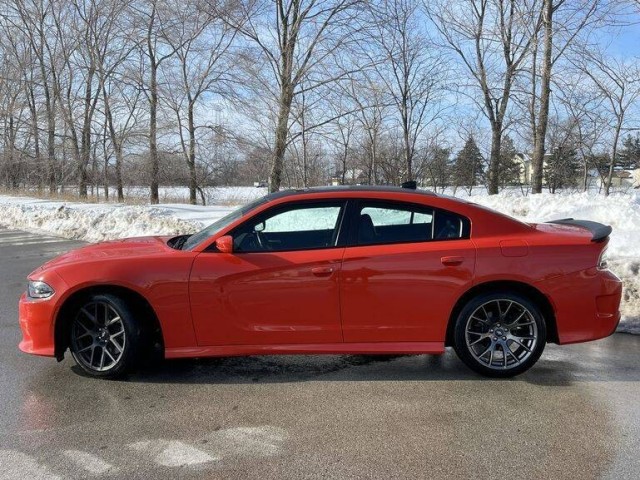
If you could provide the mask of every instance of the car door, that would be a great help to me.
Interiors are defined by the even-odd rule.
[[[194,262],[190,279],[190,294],[193,320],[199,345],[313,344],[342,342],[339,300],[339,274],[344,247],[338,245],[346,201],[323,201],[318,202],[296,202],[274,207],[248,220],[231,232],[234,240],[234,253],[206,251],[197,256]]]
[[[341,306],[344,342],[400,342],[443,341],[449,316],[453,305],[462,292],[472,281],[475,261],[475,248],[469,237],[470,229],[469,220],[454,213],[417,204],[362,199],[353,209],[350,243],[345,252],[341,273]]]

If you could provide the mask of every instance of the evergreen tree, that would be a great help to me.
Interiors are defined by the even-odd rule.
[[[450,183],[452,171],[452,167],[450,157],[450,149],[437,146],[431,148],[429,156],[430,157],[426,164],[427,175],[429,180],[429,182],[434,191],[438,191],[439,186],[442,192]]]
[[[515,160],[517,152],[513,141],[509,136],[505,136],[501,147],[500,160],[498,168],[498,175],[499,183],[503,188],[508,185],[516,185],[520,183],[521,167],[519,163]]]
[[[452,175],[452,179],[454,188],[461,187],[467,188],[470,195],[472,190],[482,178],[484,174],[484,160],[480,151],[473,137],[469,136],[464,146],[457,155],[454,161]]]
[[[546,164],[544,168],[544,177],[548,188],[551,193],[555,193],[558,188],[565,188],[575,186],[577,182],[578,174],[581,166],[578,160],[576,148],[573,146],[562,146],[555,149],[552,153],[546,157]]]
[[[624,139],[622,148],[619,153],[616,163],[625,169],[631,169],[640,168],[640,136],[633,137],[629,135]]]

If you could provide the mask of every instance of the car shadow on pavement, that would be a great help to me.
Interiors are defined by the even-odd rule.
[[[311,381],[476,381],[485,379],[467,368],[451,350],[443,355],[333,355],[232,357],[165,361],[152,367],[147,367],[128,377],[129,381],[148,383],[224,384],[289,383]],[[579,358],[559,358],[553,355],[548,358],[542,357],[532,369],[514,378],[489,380],[526,382],[530,384],[545,386],[568,386],[577,382],[596,381],[640,381],[640,369],[631,365],[601,364],[597,362],[581,362]]]
[[[465,366],[450,348],[442,355],[284,355],[210,358],[171,360],[155,360],[122,380],[126,382],[145,384],[218,384],[291,383],[310,381],[347,381],[351,382],[386,381],[476,381],[485,379]],[[549,345],[540,360],[529,371],[510,379],[486,379],[496,381],[526,382],[533,385],[548,386],[566,386],[583,382],[640,382],[640,335],[617,334],[604,340],[583,344],[563,346]],[[79,376],[87,377],[78,366],[70,366],[71,370]],[[63,375],[64,365],[55,365],[56,376]],[[71,360],[65,360],[64,364],[71,365]]]

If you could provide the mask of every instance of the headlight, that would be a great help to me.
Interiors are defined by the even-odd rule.
[[[53,288],[44,282],[40,281],[28,281],[28,295],[30,298],[41,299],[51,297],[55,293]]]

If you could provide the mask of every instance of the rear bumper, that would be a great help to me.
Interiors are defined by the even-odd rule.
[[[23,337],[19,344],[19,349],[26,353],[37,355],[54,357],[54,314],[55,308],[54,303],[48,300],[29,299],[24,293],[19,300],[19,322]]]
[[[560,344],[576,343],[600,339],[609,336],[614,333],[620,321],[621,315],[619,309],[622,293],[622,283],[616,275],[607,270],[599,270],[595,267],[589,269],[549,280],[541,284],[542,289],[549,297],[554,307],[558,332],[558,339]]]

